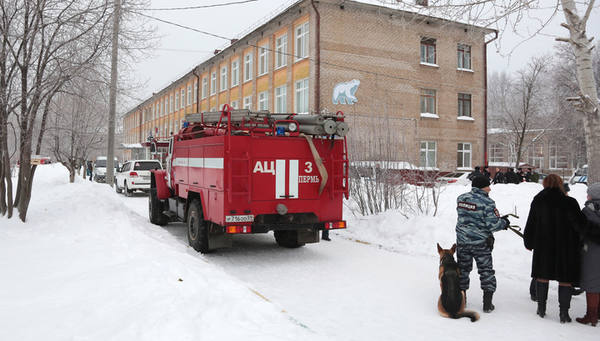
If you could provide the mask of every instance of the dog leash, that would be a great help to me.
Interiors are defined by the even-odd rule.
[[[517,225],[508,225],[507,228],[519,236],[524,239],[524,237],[523,233],[519,232],[521,231],[521,227]],[[510,213],[505,215],[502,217],[506,217],[511,216],[516,218],[519,219],[519,216],[513,213]]]

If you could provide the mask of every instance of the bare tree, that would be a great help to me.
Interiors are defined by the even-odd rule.
[[[592,43],[593,38],[588,37],[586,28],[596,0],[586,0],[579,2],[572,0],[558,0],[553,4],[541,1],[515,0],[429,0],[426,6],[418,6],[419,2],[411,0],[379,0],[379,2],[398,8],[411,10],[423,14],[435,15],[444,18],[466,22],[500,30],[500,35],[507,30],[526,32],[521,27],[526,24],[536,24],[534,32],[523,40],[522,43],[543,30],[561,10],[566,22],[560,25],[568,30],[569,36],[556,40],[568,43],[575,56],[575,68],[577,76],[578,94],[568,99],[574,102],[583,120],[584,131],[588,164],[588,177],[590,182],[600,182],[600,104],[597,89],[597,83],[594,77],[592,51],[594,47]],[[551,10],[551,14],[544,17],[536,16],[538,10]],[[579,13],[578,6],[583,10]]]
[[[0,25],[0,34],[3,38],[3,54],[8,70],[14,70],[4,82],[15,87],[18,91],[8,93],[5,86],[4,92],[12,97],[4,102],[18,101],[18,107],[2,106],[6,108],[2,116],[15,115],[18,121],[19,161],[20,165],[15,203],[19,210],[20,220],[25,221],[31,196],[32,181],[35,171],[35,166],[29,166],[33,147],[33,137],[37,122],[39,122],[38,142],[36,146],[36,152],[41,146],[51,102],[54,96],[64,87],[66,83],[97,58],[106,48],[106,34],[109,27],[107,3],[102,0],[70,1],[46,0],[7,0],[0,3],[0,16],[12,18],[10,24]],[[3,154],[4,156],[7,150],[2,143]],[[5,196],[13,196],[7,190]],[[8,119],[3,118],[2,125]],[[1,188],[5,183],[0,183]]]
[[[531,140],[527,138],[532,128],[542,128],[542,134],[545,127],[538,122],[548,122],[541,118],[550,116],[544,105],[548,99],[544,90],[543,76],[549,62],[549,58],[544,57],[540,58],[533,58],[526,68],[518,72],[516,77],[510,77],[505,74],[500,76],[492,77],[489,95],[490,104],[496,123],[505,129],[510,138],[510,142],[515,148],[516,159],[514,168],[517,168],[524,152]]]
[[[98,147],[105,140],[106,106],[100,89],[95,84],[79,79],[68,83],[70,91],[58,94],[51,103],[50,116],[51,125],[47,129],[51,140],[50,144],[54,158],[68,169],[70,182],[74,182],[75,174],[88,158],[90,148]]]

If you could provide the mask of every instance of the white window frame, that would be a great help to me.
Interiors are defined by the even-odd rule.
[[[230,103],[230,107],[231,105],[232,109],[239,109],[239,101],[237,100],[232,101]]]
[[[179,110],[180,104],[179,97],[179,93],[177,90],[175,93],[175,109],[178,110]]]
[[[194,104],[197,103],[198,95],[198,81],[195,81],[193,84],[193,102]]]
[[[309,112],[309,79],[305,78],[295,82],[295,91],[294,102],[295,100],[294,107],[296,113],[305,113]]]
[[[437,39],[429,37],[422,37],[420,43],[420,62],[421,64],[437,66]]]
[[[530,144],[527,152],[528,160],[529,164],[538,168],[544,168],[545,158],[544,144],[541,142],[534,142]]]
[[[247,96],[243,98],[243,109],[253,110],[252,109],[252,96]]]
[[[472,95],[468,93],[458,93],[457,97],[458,101],[458,117],[472,117]],[[468,103],[468,113],[464,112],[466,111],[465,103]],[[463,98],[462,100],[461,98],[461,94]],[[468,101],[466,98],[468,95]]]
[[[232,88],[239,85],[239,60],[234,60],[236,61],[232,61],[231,66],[231,86]]]
[[[211,74],[211,78],[210,93],[211,95],[215,95],[216,94],[217,82],[217,78],[216,71],[213,71]]]
[[[269,110],[269,92],[267,91],[263,91],[258,94],[258,110]]]
[[[287,52],[288,48],[287,37],[287,33],[286,33],[277,38],[276,39],[276,64],[275,69],[278,69],[283,67],[287,65]]]
[[[227,90],[228,86],[228,66],[226,65],[224,66],[222,66],[220,70],[220,91],[224,91]]]
[[[191,105],[192,101],[192,85],[190,84],[191,85],[187,85],[187,105]]]
[[[470,45],[464,44],[459,43],[457,46],[457,69],[460,70],[472,70],[471,47]]]
[[[208,77],[203,77],[202,82],[202,91],[201,98],[204,99],[207,97],[208,93]]]
[[[548,146],[549,156],[548,155],[549,161],[549,169],[556,169],[560,170],[569,168],[569,159],[563,148],[561,144],[556,141],[551,141]]]
[[[185,88],[182,88],[180,91],[180,95],[181,109],[184,109],[185,107]]]
[[[297,26],[296,26],[294,31],[295,37],[294,53],[296,62],[308,57],[309,44],[309,22],[306,22]]]
[[[253,76],[253,53],[249,53],[245,55],[244,56],[244,82],[246,82],[252,80]]]
[[[268,66],[269,60],[268,56],[269,51],[268,48],[268,44],[264,44],[259,47],[259,65],[258,76],[261,76],[267,74],[269,70],[269,64]]]
[[[421,89],[420,96],[420,110],[421,114],[437,114],[437,91],[434,89]],[[425,108],[423,107],[424,101],[430,98],[433,97],[433,103],[432,108]],[[429,103],[425,103],[425,106],[428,107],[430,106]],[[431,110],[427,111],[429,110],[427,109],[433,109]]]
[[[437,168],[437,145],[436,141],[420,141],[420,155],[421,167],[433,168]],[[429,163],[431,162],[429,153],[433,153],[433,165]],[[433,146],[433,148],[430,147]]]
[[[461,169],[462,168],[466,168],[471,169],[472,167],[472,144],[467,142],[459,142],[457,145],[457,168]]]
[[[274,112],[279,113],[285,113],[287,110],[287,88],[286,84],[276,88],[275,91],[275,105]]]
[[[504,162],[505,148],[501,143],[497,142],[496,143],[492,143],[488,144],[488,149],[489,161],[490,163],[495,162]]]

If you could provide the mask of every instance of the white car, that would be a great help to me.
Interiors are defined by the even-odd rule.
[[[149,192],[151,180],[151,176],[150,170],[158,169],[162,169],[161,163],[157,160],[133,160],[125,163],[116,174],[115,179],[115,189],[117,193],[123,192],[127,196],[131,196],[134,190],[141,190],[145,192]]]
[[[467,185],[471,183],[471,181],[467,178],[469,173],[463,172],[453,172],[440,177],[435,180],[443,184],[448,184]]]

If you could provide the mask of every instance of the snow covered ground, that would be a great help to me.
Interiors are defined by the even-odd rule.
[[[187,246],[183,224],[171,224],[165,228],[154,226],[147,220],[147,198],[141,195],[131,198],[118,195],[107,186],[78,180],[69,185],[66,170],[59,165],[38,167],[27,225],[0,217],[0,340],[231,340],[240,338],[262,340],[426,340],[435,338],[545,340],[598,340],[600,329],[573,323],[564,326],[559,323],[556,284],[551,285],[547,318],[541,319],[535,315],[535,305],[528,297],[530,254],[523,248],[521,238],[509,231],[498,232],[494,255],[498,289],[494,299],[496,310],[491,314],[482,314],[480,322],[472,323],[467,319],[453,320],[438,317],[436,306],[439,290],[436,242],[448,248],[454,241],[455,197],[470,188],[461,186],[448,186],[442,194],[438,216],[406,218],[396,211],[369,217],[356,217],[347,209],[348,230],[332,234],[333,241],[310,245],[294,250],[278,248],[271,234],[236,237],[233,248],[202,256]],[[491,195],[501,213],[513,212],[515,206],[522,219],[512,221],[523,227],[532,197],[542,188],[538,184],[494,185]],[[477,273],[473,270],[468,308],[481,312],[481,294]],[[571,316],[583,316],[586,300],[580,296],[573,298]],[[584,203],[586,186],[575,185],[570,194]]]

